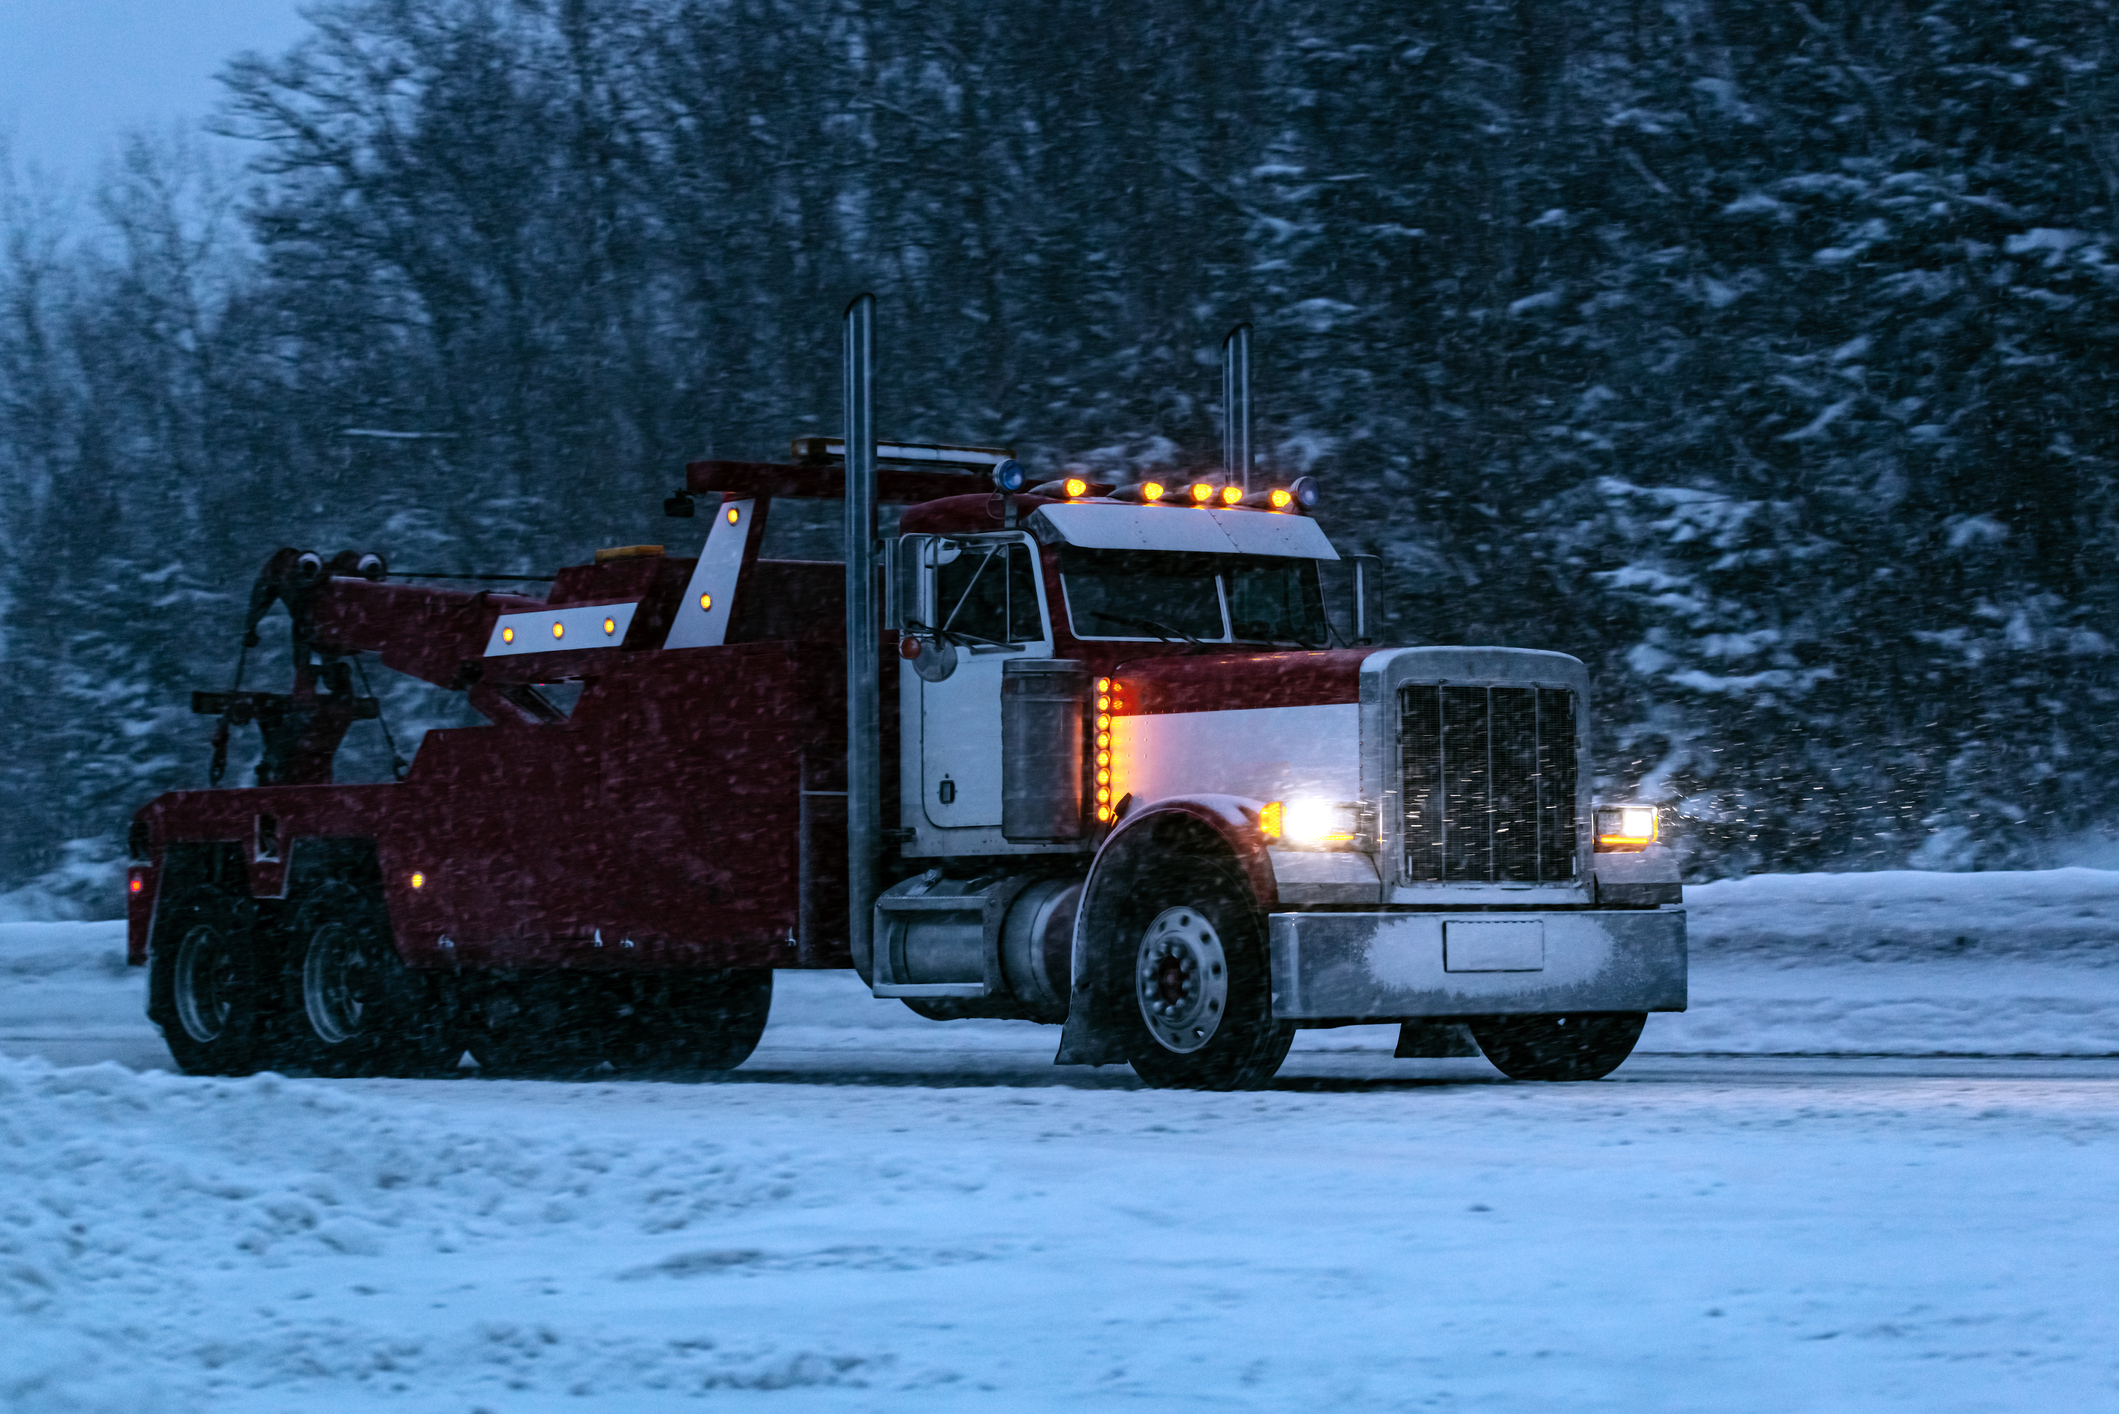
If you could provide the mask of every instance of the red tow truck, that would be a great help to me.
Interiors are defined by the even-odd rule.
[[[1069,475],[1034,486],[1005,450],[878,444],[872,418],[873,301],[847,309],[844,437],[799,439],[789,463],[694,462],[666,510],[708,525],[695,557],[621,546],[559,571],[544,598],[393,583],[380,556],[280,551],[257,579],[245,634],[278,605],[291,617],[292,691],[195,693],[194,709],[263,733],[256,785],[165,793],[137,813],[131,835],[129,957],[149,970],[149,1011],[185,1071],[432,1075],[474,1059],[489,1074],[696,1073],[741,1065],[764,1031],[778,969],[853,968],[873,992],[931,1018],[988,1017],[1061,1025],[1057,1064],[1129,1064],[1149,1085],[1224,1089],[1265,1083],[1302,1027],[1400,1022],[1400,1055],[1484,1055],[1515,1078],[1593,1079],[1625,1059],[1650,1012],[1686,1006],[1685,922],[1676,868],[1650,807],[1591,803],[1588,670],[1565,654],[1498,647],[1368,645],[1359,590],[1351,644],[1327,616],[1320,566],[1339,557],[1311,514],[1316,486],[1257,475],[1249,450],[1248,329],[1227,345],[1225,463],[1218,473],[1117,486]],[[484,724],[428,732],[400,781],[335,784],[332,763],[345,732],[379,711],[354,680],[367,658],[467,697]],[[843,563],[766,559],[759,552],[776,500],[842,500],[847,528]],[[893,535],[878,534],[878,502],[902,506]]]

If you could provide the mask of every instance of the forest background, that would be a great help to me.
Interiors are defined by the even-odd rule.
[[[682,539],[657,512],[689,457],[777,457],[793,434],[837,430],[837,312],[861,288],[881,296],[881,422],[893,438],[1012,445],[1036,468],[1173,469],[1218,461],[1218,341],[1234,321],[1254,321],[1263,461],[1325,485],[1320,517],[1342,547],[1384,558],[1386,640],[1557,647],[1593,666],[1600,788],[1664,801],[1692,878],[1774,869],[1994,868],[2098,857],[2119,822],[2116,337],[2119,332],[2119,31],[2111,4],[1535,0],[1419,8],[1373,0],[929,0],[370,0],[316,4],[297,48],[231,60],[215,129],[248,141],[238,169],[178,132],[128,141],[80,221],[49,186],[0,162],[0,877],[17,910],[112,912],[128,814],[161,789],[205,784],[210,722],[188,714],[190,689],[226,685],[250,577],[276,547],[379,549],[397,566],[545,574],[603,544]],[[424,688],[376,679],[402,746],[463,709]],[[386,779],[388,751],[364,723],[341,778]],[[252,686],[285,671],[254,654]]]

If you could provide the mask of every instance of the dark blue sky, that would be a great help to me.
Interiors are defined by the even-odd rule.
[[[102,156],[126,127],[203,118],[219,97],[213,76],[229,56],[244,49],[278,50],[292,43],[304,29],[294,0],[0,0],[0,131],[12,130],[17,165],[37,164],[79,186],[93,179]]]

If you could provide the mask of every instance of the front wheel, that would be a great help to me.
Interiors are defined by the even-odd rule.
[[[1134,896],[1130,928],[1131,994],[1131,1009],[1138,1024],[1127,1047],[1128,1059],[1139,1078],[1158,1088],[1230,1090],[1260,1087],[1276,1073],[1291,1047],[1295,1028],[1273,1018],[1264,927],[1249,888],[1227,861],[1192,857],[1173,861]]]
[[[1509,1016],[1472,1019],[1470,1029],[1490,1062],[1513,1080],[1584,1081],[1604,1078],[1628,1058],[1642,1033],[1646,1013],[1580,1013],[1560,1015]]]

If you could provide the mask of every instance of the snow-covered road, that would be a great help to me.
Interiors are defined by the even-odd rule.
[[[1874,929],[1859,920],[1890,881],[1714,885],[1803,897],[1703,899],[1693,1013],[1653,1019],[1641,1056],[1599,1085],[1510,1085],[1481,1061],[1395,1062],[1379,1028],[1307,1033],[1274,1091],[1220,1096],[1142,1091],[1125,1072],[1053,1069],[1051,1029],[921,1022],[837,975],[785,977],[765,1046],[728,1081],[698,1085],[189,1079],[139,1071],[167,1060],[137,1016],[139,975],[113,965],[103,925],[0,926],[0,1410],[15,1411],[643,1411],[675,1408],[984,1409],[1981,1410],[2119,1408],[2119,1067],[2111,938],[2119,876],[1988,876],[1985,910],[1912,881]],[[2014,951],[2010,912],[2046,928],[2044,947]],[[1913,1058],[1950,1050],[2035,1053],[2027,1060]],[[1811,1051],[1800,1060],[1698,1052]],[[1927,905],[1929,930],[1889,931]]]

